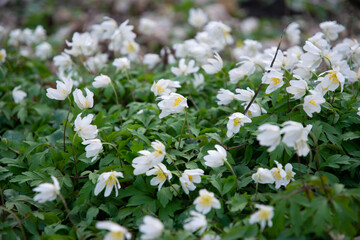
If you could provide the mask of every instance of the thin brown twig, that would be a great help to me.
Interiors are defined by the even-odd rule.
[[[270,65],[270,68],[272,68],[276,58],[281,45],[282,39],[287,27],[285,27],[280,37],[280,38],[275,54],[273,59]],[[244,114],[246,114],[252,104],[256,98],[260,91],[263,85],[263,83],[261,83],[257,90],[255,94],[249,103],[246,107],[243,113]]]

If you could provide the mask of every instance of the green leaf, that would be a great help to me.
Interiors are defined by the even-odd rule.
[[[171,190],[170,192],[170,187],[162,187],[157,193],[157,197],[163,207],[166,207],[170,200],[171,201],[173,197]]]
[[[139,133],[135,130],[131,129],[128,128],[128,129],[133,135],[138,137],[146,143],[147,143],[148,146],[152,145],[151,144],[151,143],[148,138],[146,138],[143,134]]]

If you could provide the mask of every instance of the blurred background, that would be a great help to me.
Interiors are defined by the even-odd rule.
[[[259,40],[266,39],[278,38],[283,28],[290,22],[297,21],[306,37],[319,31],[318,23],[325,21],[335,20],[346,27],[348,37],[359,35],[360,29],[360,0],[193,0],[101,0],[79,0],[75,1],[67,0],[0,0],[0,25],[4,27],[7,32],[15,28],[28,28],[33,29],[38,25],[43,25],[46,30],[51,42],[57,46],[59,51],[65,47],[64,40],[71,39],[73,32],[82,32],[90,30],[91,25],[102,22],[104,16],[108,16],[120,23],[129,18],[131,25],[138,26],[139,20],[145,17],[156,21],[158,26],[155,32],[149,36],[142,36],[137,32],[139,43],[147,45],[150,41],[152,51],[164,45],[169,45],[193,37],[197,32],[186,23],[190,8],[202,8],[208,15],[211,20],[220,20],[232,27],[233,35],[239,40],[250,38]]]

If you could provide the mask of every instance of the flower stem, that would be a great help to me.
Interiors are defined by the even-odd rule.
[[[237,177],[231,165],[230,164],[226,159],[225,162],[227,164],[231,171],[235,179],[236,184],[237,188],[238,191],[239,189],[239,185],[238,184]]]
[[[122,161],[120,157],[120,153],[118,149],[114,144],[108,142],[104,142],[101,144],[105,145],[109,145],[113,147],[117,152],[119,160],[120,160],[120,165],[122,169],[123,167]]]
[[[116,101],[116,103],[119,107],[120,109],[118,97],[114,84],[112,82],[110,83],[115,95]]]
[[[61,194],[60,192],[59,195],[59,196],[62,201],[68,216],[70,221],[74,227],[74,228],[80,237],[80,238],[85,240],[85,239],[81,233],[80,232],[72,218],[70,214],[70,211],[66,202],[64,198]]]
[[[185,120],[187,124],[189,134],[189,138],[192,139],[191,134],[191,132],[188,119],[187,116],[187,108],[185,108]]]
[[[179,138],[178,148],[177,149],[181,148],[180,147],[182,136],[186,121],[186,117],[185,117],[184,121],[181,131],[180,140]],[[185,111],[185,116],[186,116],[186,109]]]
[[[297,104],[299,105],[294,106],[291,110],[289,114],[289,120],[291,120],[291,115],[294,110],[298,107],[302,106],[304,104]]]
[[[69,108],[65,123],[64,127],[63,140],[63,144],[64,152],[66,152],[66,147],[65,143],[66,135],[66,129],[68,121],[69,116],[71,111],[71,105],[72,105],[70,97],[68,97],[69,104]]]
[[[2,210],[5,211],[9,213],[14,216],[18,223],[20,227],[23,237],[24,240],[28,239],[26,237],[26,235],[24,229],[21,223],[21,221],[17,215],[12,211],[3,206],[0,206],[0,209],[4,209]]]
[[[0,66],[0,70],[4,78],[5,85],[6,87],[6,91],[10,101],[11,98],[9,88],[6,76],[4,69]]]
[[[258,187],[258,182],[256,182],[256,190],[255,195],[254,202],[257,201]]]
[[[73,161],[75,168],[75,176],[77,178],[75,178],[77,182],[78,176],[77,161],[77,160],[74,149],[74,142],[77,135],[77,133],[75,133],[72,141],[72,149]]]
[[[179,178],[181,175],[181,173],[176,164],[172,157],[167,153],[166,152],[166,156],[168,156],[171,160],[172,162],[179,174]]]

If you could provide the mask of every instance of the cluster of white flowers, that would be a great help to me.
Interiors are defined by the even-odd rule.
[[[256,173],[252,174],[252,178],[256,183],[265,184],[271,184],[275,183],[275,188],[277,189],[281,187],[281,186],[285,186],[285,187],[289,184],[291,180],[295,180],[293,178],[295,174],[297,174],[292,171],[292,165],[288,162],[285,166],[285,170],[283,169],[282,164],[279,164],[276,160],[275,162],[277,166],[277,167],[270,170],[263,168],[258,168]]]
[[[288,146],[294,148],[299,156],[307,156],[310,150],[309,145],[308,147],[307,141],[308,135],[312,127],[311,123],[304,128],[302,124],[294,121],[287,121],[282,124],[283,128],[281,130],[278,126],[270,124],[263,124],[257,129],[262,132],[257,136],[257,139],[261,145],[271,147],[266,151],[270,152],[274,150],[280,143],[281,141]],[[284,134],[283,138],[281,140],[281,134]]]
[[[40,24],[33,30],[28,28],[22,29],[13,29],[9,34],[8,46],[13,46],[19,48],[19,52],[21,56],[28,57],[36,57],[43,60],[49,59],[52,55],[52,46],[46,41],[47,37],[46,30]],[[1,63],[1,56],[0,61]]]
[[[206,13],[200,9],[190,9],[188,23],[199,31],[194,38],[173,45],[174,52],[164,47],[159,54],[153,53],[145,54],[142,59],[139,55],[140,46],[135,40],[134,26],[130,25],[128,19],[119,25],[115,20],[106,17],[101,24],[93,25],[90,32],[74,33],[70,42],[66,41],[68,49],[53,58],[60,80],[56,82],[56,89],[48,88],[46,94],[48,98],[58,100],[70,99],[71,91],[75,103],[80,110],[92,109],[94,105],[94,93],[85,87],[86,97],[80,88],[72,91],[78,71],[75,65],[79,61],[92,74],[96,75],[91,85],[95,88],[106,88],[111,84],[116,92],[113,83],[109,76],[101,74],[110,57],[106,52],[110,49],[114,54],[111,71],[127,74],[133,63],[139,62],[147,66],[148,72],[155,68],[163,59],[167,59],[171,72],[180,80],[162,79],[153,82],[150,90],[157,97],[161,120],[171,114],[180,113],[188,108],[187,98],[180,94],[182,79],[193,77],[193,84],[196,89],[205,82],[201,70],[210,75],[222,72],[225,78],[225,88],[220,88],[216,96],[218,105],[228,106],[233,100],[240,101],[246,112],[241,113],[234,110],[228,118],[226,135],[229,139],[235,136],[245,124],[253,123],[257,117],[268,112],[261,105],[268,107],[264,101],[254,101],[255,93],[251,88],[241,89],[234,86],[257,73],[262,73],[261,86],[266,85],[265,97],[270,97],[285,88],[287,94],[291,95],[293,101],[300,101],[307,116],[312,118],[314,113],[321,113],[321,104],[326,104],[325,96],[328,92],[343,91],[345,85],[357,81],[360,67],[360,45],[356,40],[346,39],[332,47],[330,41],[335,41],[345,28],[335,22],[325,22],[320,24],[321,31],[306,40],[303,47],[297,46],[301,43],[300,26],[297,22],[288,26],[285,33],[290,43],[295,45],[283,51],[274,47],[263,49],[263,45],[258,41],[246,39],[241,46],[233,48],[232,54],[239,62],[227,72],[220,54],[222,50],[234,43],[231,27],[220,21],[209,21]],[[165,145],[156,139],[151,144],[152,149],[138,151],[140,155],[132,160],[133,174],[151,176],[150,185],[155,186],[160,192],[166,181],[173,187],[172,182],[177,176],[184,193],[191,196],[190,191],[194,191],[205,173],[201,168],[179,170],[176,163],[166,151]],[[258,127],[257,139],[260,145],[268,147],[267,152],[273,152],[281,142],[287,146],[295,149],[298,156],[307,156],[310,151],[307,138],[313,125],[304,127],[300,122],[286,121],[280,126],[267,123]],[[208,224],[205,215],[213,209],[221,209],[221,204],[213,192],[201,188],[198,196],[193,202],[196,211],[189,211],[190,217],[184,221],[183,229],[196,233],[204,239],[219,239],[218,235],[204,234]],[[46,41],[46,31],[38,26],[34,31],[27,29],[10,31],[9,45],[19,47],[21,55],[32,56],[31,48],[36,45],[35,55],[42,59],[51,57],[51,47]],[[91,162],[95,161],[103,150],[103,143],[98,135],[99,129],[91,123],[95,117],[92,113],[82,117],[83,111],[74,120],[74,131],[80,137],[85,148],[87,158],[92,158]],[[275,184],[276,189],[288,185],[295,175],[289,162],[284,166],[275,160],[276,167],[269,169],[259,167],[252,177],[256,184]],[[104,196],[109,197],[114,189],[117,197],[121,186],[118,177],[124,178],[124,173],[115,171],[100,172],[94,191],[95,197],[104,190]],[[158,239],[165,229],[163,223],[159,219],[146,215],[140,228],[141,239]],[[215,145],[215,150],[208,150],[204,158],[204,165],[213,168],[223,167],[225,163],[231,168],[227,160],[227,151],[221,145]],[[59,182],[53,177],[54,184],[44,183],[33,189],[38,193],[33,199],[42,202],[54,200],[60,193]],[[260,222],[262,232],[266,224],[271,228],[274,214],[272,206],[254,204],[259,210],[250,216],[249,224]],[[96,228],[110,230],[104,239],[130,239],[131,235],[127,229],[110,221],[96,223]],[[148,18],[141,18],[138,31],[143,35],[151,35],[157,26],[157,22]],[[28,95],[18,87],[13,88],[12,96],[17,104]],[[164,163],[165,155],[172,161],[178,173],[170,171]],[[5,62],[6,52],[3,48],[0,52],[0,63]],[[107,45],[107,49],[103,53],[99,43]],[[231,85],[227,90],[227,80]],[[323,71],[316,76],[318,70]]]

